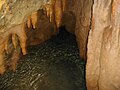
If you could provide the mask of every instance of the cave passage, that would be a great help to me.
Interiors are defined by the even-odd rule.
[[[49,40],[39,45],[31,46],[28,49],[28,54],[22,57],[21,58],[18,65],[16,72],[8,71],[4,74],[5,75],[0,76],[0,90],[86,90],[85,81],[85,62],[82,60],[80,60],[78,47],[76,42],[75,35],[72,34],[67,32],[64,27],[61,27],[60,32],[57,36],[54,36]]]

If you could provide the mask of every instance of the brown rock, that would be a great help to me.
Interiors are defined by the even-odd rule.
[[[120,64],[119,64],[120,62],[119,57],[120,59],[119,50],[120,47],[119,42],[119,31],[120,27],[119,25],[120,21],[119,14],[120,8],[119,10],[120,5],[119,0],[114,1],[110,0],[106,1],[107,0],[97,0],[97,3],[95,0],[93,7],[93,16],[94,20],[92,23],[92,28],[90,31],[88,43],[88,51],[87,55],[88,57],[87,61],[86,72],[87,86],[88,90],[119,90],[120,88],[120,69],[119,71]]]

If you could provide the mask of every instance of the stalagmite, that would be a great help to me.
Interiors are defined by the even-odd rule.
[[[34,29],[36,28],[37,21],[38,19],[38,15],[37,11],[31,14],[31,22]]]

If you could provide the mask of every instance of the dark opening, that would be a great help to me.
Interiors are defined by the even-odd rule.
[[[85,81],[85,77],[84,73],[85,69],[85,62],[79,59],[79,52],[76,41],[75,37],[76,36],[66,31],[64,26],[62,26],[61,28],[60,26],[60,31],[58,35],[43,43],[39,45],[29,47],[28,50],[28,54],[20,59],[20,64],[19,64],[15,73],[11,72],[10,71],[1,76],[0,77],[0,90],[86,90]]]

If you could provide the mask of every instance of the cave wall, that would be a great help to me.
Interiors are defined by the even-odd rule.
[[[94,0],[93,8],[92,13],[92,24],[88,39],[88,46],[87,59],[86,72],[87,86],[88,90],[119,90],[120,88],[120,69],[119,71],[120,65],[120,36],[120,15],[120,0]]]
[[[91,23],[91,19],[92,11],[91,13],[92,8],[93,0],[85,0],[87,1],[81,0],[67,0],[66,2],[66,6],[65,10],[63,14],[63,20],[62,24],[65,25],[67,30],[72,33],[76,35],[76,39],[77,41],[80,54],[80,58],[84,60],[88,59],[86,58],[87,52],[88,33],[89,33]]]
[[[46,15],[45,11],[41,10],[38,10],[37,13],[37,20],[35,25],[35,29],[34,26],[33,27],[32,22],[29,28],[28,27],[27,23],[25,29],[27,37],[27,43],[26,41],[27,45],[28,46],[40,44],[49,39],[55,35],[59,34],[58,33],[58,30],[55,29],[54,25],[55,24],[50,22],[48,17]],[[32,17],[35,18],[35,16]]]
[[[76,17],[76,25],[75,32],[76,38],[78,45],[80,53],[80,58],[84,59],[85,61],[87,59],[87,55],[86,57],[87,53],[87,45],[88,35],[90,28],[90,26],[91,22],[90,24],[91,20],[91,7],[93,3],[93,0],[84,0],[86,1],[82,0],[76,0],[75,3],[75,8],[74,6],[75,10],[75,12],[74,10]]]
[[[120,66],[119,57],[120,59],[119,50],[120,52],[119,47],[120,47],[119,42],[119,10],[120,0],[85,0],[87,1],[79,0],[75,0],[72,2],[73,1],[68,1],[69,4],[67,10],[72,12],[75,15],[76,19],[76,23],[75,32],[76,38],[80,52],[80,57],[84,59],[85,61],[87,58],[86,71],[86,79],[87,89],[90,90],[119,90],[120,88],[120,73],[119,68]],[[72,6],[74,7],[69,7]]]

